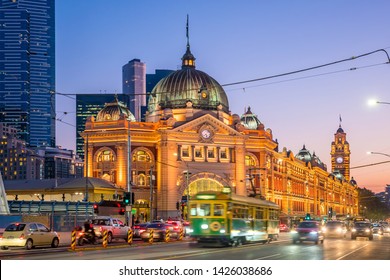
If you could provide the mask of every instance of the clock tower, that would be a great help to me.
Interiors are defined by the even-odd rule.
[[[337,172],[337,171],[343,175],[348,182],[350,179],[350,153],[349,144],[346,140],[346,134],[342,128],[340,123],[339,127],[336,133],[334,134],[335,138],[332,142],[331,149],[331,158],[332,172]]]

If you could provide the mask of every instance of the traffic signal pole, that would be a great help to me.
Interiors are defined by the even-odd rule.
[[[130,196],[132,195],[131,184],[131,148],[130,125],[130,121],[128,118],[127,137],[127,163],[127,191],[130,195]],[[130,200],[129,205],[126,205],[126,211],[127,225],[131,227],[132,225],[132,202],[133,198],[131,197]]]

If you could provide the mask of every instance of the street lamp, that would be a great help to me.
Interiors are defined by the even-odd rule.
[[[390,154],[383,153],[379,152],[374,152],[370,151],[366,153],[369,154],[376,154],[383,155],[389,157],[390,157]]]
[[[380,101],[374,99],[370,99],[369,101],[368,99],[368,105],[371,106],[375,106],[377,104],[385,104],[390,105],[390,102],[386,102]]]

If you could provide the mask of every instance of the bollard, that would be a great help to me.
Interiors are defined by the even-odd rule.
[[[127,233],[127,241],[128,245],[132,245],[133,239],[133,232],[131,228],[130,227]]]
[[[74,229],[71,233],[71,249],[74,250],[75,250],[76,244],[76,235],[77,231],[75,230]]]
[[[165,236],[164,240],[165,242],[169,242],[170,238],[170,230],[167,228],[165,232]]]
[[[102,244],[104,248],[106,248],[108,243],[108,234],[107,230],[104,230],[103,233],[103,240]]]
[[[180,228],[179,235],[177,239],[180,241],[183,239],[183,228]]]
[[[149,243],[149,244],[153,244],[153,238],[154,240],[153,233],[154,233],[153,229],[150,229],[149,232],[149,241],[148,239]]]

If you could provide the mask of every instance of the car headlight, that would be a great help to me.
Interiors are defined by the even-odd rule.
[[[371,230],[370,229],[366,229],[365,232],[370,232]]]
[[[356,232],[356,229],[354,228],[353,227],[352,232]]]
[[[328,230],[325,228],[323,228],[322,231],[325,232]]]
[[[291,230],[290,233],[292,234],[296,234],[298,232],[295,230]]]
[[[336,232],[337,231],[339,233],[343,232],[342,231],[342,229],[341,228],[337,228]]]
[[[311,231],[310,234],[318,234],[318,232],[316,231]]]

